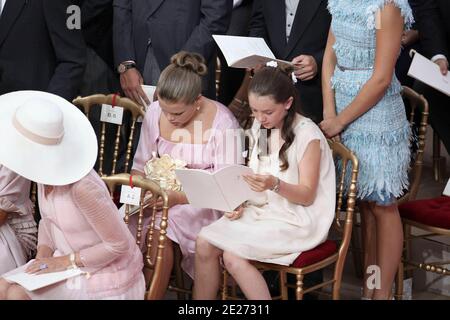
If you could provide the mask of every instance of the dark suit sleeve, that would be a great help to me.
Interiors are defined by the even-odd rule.
[[[444,28],[439,12],[437,4],[435,0],[409,0],[416,22],[417,29],[419,30],[420,39],[423,52],[429,59],[438,54],[444,54],[448,59],[449,57],[443,32]]]
[[[69,16],[66,12],[67,8],[71,5],[71,1],[67,0],[43,0],[43,8],[45,19],[55,54],[56,62],[56,66],[55,71],[51,79],[48,87],[48,91],[61,96],[71,101],[77,94],[81,85],[83,75],[86,62],[86,48],[81,31],[76,29],[70,30],[67,26],[67,20]]]
[[[261,0],[255,0],[253,3],[252,13],[249,25],[249,36],[254,37],[261,37],[267,39],[266,23],[264,18],[263,9],[263,1]]]
[[[233,0],[201,0],[201,9],[202,17],[199,24],[195,27],[186,43],[183,47],[183,50],[199,53],[203,55],[206,61],[210,61],[214,52],[215,46],[212,34],[225,34],[229,26],[233,4]]]
[[[317,77],[321,78],[321,73],[324,53],[328,36],[328,32],[325,36],[324,41],[324,46],[318,51],[314,53],[313,54],[313,58],[314,57],[318,67],[318,73]],[[327,1],[323,1],[320,8],[319,9],[323,18],[324,23],[325,23],[329,26],[331,22],[331,15],[328,10],[327,5]]]
[[[107,8],[112,6],[112,0],[84,0],[81,6],[82,16],[81,18],[82,26],[86,26],[95,23],[96,18],[104,12]]]
[[[114,0],[113,4],[114,8],[113,25],[113,42],[114,56],[115,64],[117,65],[125,61],[132,60],[136,61],[134,50],[133,40],[132,21],[132,9],[131,4],[132,0]]]

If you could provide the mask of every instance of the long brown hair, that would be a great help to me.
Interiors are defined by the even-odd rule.
[[[201,77],[207,73],[207,69],[205,60],[200,54],[183,51],[171,56],[171,64],[164,69],[159,79],[157,87],[157,92],[160,99],[170,102],[182,102],[188,104],[192,104],[202,92],[202,81]]]
[[[279,152],[280,166],[281,171],[287,170],[289,165],[286,153],[287,149],[291,146],[295,138],[295,134],[293,130],[293,124],[296,114],[298,99],[297,89],[295,87],[291,75],[293,71],[293,67],[289,66],[270,67],[266,66],[256,72],[249,85],[249,92],[258,96],[267,96],[272,98],[277,103],[284,103],[291,97],[293,97],[292,107],[290,107],[284,120],[281,132],[281,136],[284,142]]]

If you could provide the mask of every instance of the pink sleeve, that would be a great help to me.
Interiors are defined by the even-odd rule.
[[[118,211],[108,194],[106,189],[93,181],[88,177],[73,185],[72,196],[81,213],[92,227],[102,241],[98,244],[81,250],[79,253],[84,266],[89,267],[100,268],[109,264],[121,256],[127,253],[130,248],[130,239],[131,235],[123,221],[121,221]]]
[[[144,120],[142,124],[138,146],[135,154],[133,160],[133,164],[132,169],[137,171],[144,172],[144,167],[147,161],[152,158],[152,152],[157,150],[157,141],[159,130],[159,124],[158,126],[160,111],[159,102],[153,102],[149,107],[146,113]]]
[[[51,223],[47,218],[43,217],[39,222],[38,233],[38,247],[41,246],[46,246],[50,248],[54,251],[55,251],[55,247],[50,233]]]
[[[223,116],[220,120],[216,128],[214,128],[214,171],[229,165],[238,164],[244,164],[244,159],[242,155],[243,149],[243,142],[244,132],[240,127],[237,121],[231,113],[227,110],[222,110]]]
[[[15,213],[19,215],[31,215],[32,211],[32,204],[30,198],[30,188],[31,182],[5,167],[0,164],[0,209],[8,213]]]

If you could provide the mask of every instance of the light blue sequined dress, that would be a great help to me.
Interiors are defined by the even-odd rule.
[[[355,153],[360,163],[360,169],[358,179],[358,199],[369,201],[374,201],[381,205],[387,205],[394,202],[408,185],[408,178],[407,174],[410,158],[409,142],[410,136],[410,127],[406,117],[404,106],[400,93],[402,88],[394,73],[391,83],[382,99],[366,113],[349,125],[341,135],[343,144]],[[413,20],[412,13],[407,0],[329,0],[329,10],[332,15],[332,31],[336,39],[334,49],[337,59],[337,65],[331,81],[335,92],[336,108],[338,114],[349,105],[372,75],[375,58],[376,36],[375,22],[376,18],[376,12],[387,4],[392,3],[401,9],[401,13],[404,19],[405,28],[409,28]]]

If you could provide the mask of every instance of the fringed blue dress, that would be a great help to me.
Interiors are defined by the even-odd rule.
[[[390,86],[380,101],[367,112],[350,124],[341,135],[341,141],[358,157],[360,164],[357,199],[368,201],[373,201],[380,205],[391,205],[408,185],[408,178],[407,171],[409,166],[410,156],[409,142],[410,138],[410,127],[406,117],[404,105],[400,94],[402,87],[394,73]],[[376,13],[387,4],[392,3],[401,9],[401,13],[404,19],[405,28],[409,28],[413,21],[412,12],[407,0],[329,0],[329,10],[332,15],[332,31],[336,39],[334,49],[337,59],[337,64],[331,82],[335,92],[336,110],[339,115],[355,98],[360,90],[372,75],[375,60],[376,44]]]

